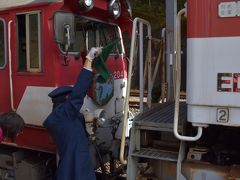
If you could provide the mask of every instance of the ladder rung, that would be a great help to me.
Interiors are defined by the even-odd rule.
[[[141,148],[140,151],[136,151],[132,153],[132,156],[137,157],[141,157],[151,159],[163,160],[177,162],[178,156],[178,152],[168,151],[161,150],[155,149]]]

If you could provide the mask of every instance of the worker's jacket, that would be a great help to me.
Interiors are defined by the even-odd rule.
[[[84,117],[80,112],[85,97],[88,89],[93,78],[93,74],[90,70],[83,69],[80,74],[76,83],[72,90],[72,91],[68,98],[64,103],[57,106],[49,116],[48,116],[43,125],[48,129],[54,140],[57,146],[60,159],[56,175],[56,180],[96,180],[95,175],[90,157],[88,146],[88,140],[85,128],[85,121]]]

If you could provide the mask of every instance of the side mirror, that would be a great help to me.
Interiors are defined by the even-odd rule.
[[[54,15],[54,33],[56,42],[63,45],[68,49],[70,45],[74,43],[75,39],[75,22],[74,15],[71,13],[60,12],[56,12]]]

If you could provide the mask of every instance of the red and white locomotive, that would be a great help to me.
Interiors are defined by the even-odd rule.
[[[239,59],[240,53],[239,49],[240,43],[240,1],[230,0],[186,0],[185,8],[179,11],[178,15],[176,14],[178,1],[172,0],[166,0],[167,5],[167,10],[172,11],[172,19],[173,27],[170,26],[170,17],[166,17],[167,42],[170,40],[169,32],[174,32],[174,42],[172,52],[167,43],[166,59],[170,63],[165,66],[168,77],[173,77],[173,81],[168,80],[168,91],[167,98],[162,100],[162,104],[153,106],[135,118],[133,124],[131,131],[130,145],[128,158],[127,179],[143,179],[194,180],[203,179],[208,180],[239,179],[240,175],[240,158],[239,154],[240,150],[238,142],[240,131],[240,63]],[[186,39],[187,46],[186,63],[186,68],[181,61],[185,51],[181,51],[181,33],[182,15],[186,15],[187,28]],[[181,68],[187,69],[186,74],[186,99],[180,98],[181,80]],[[134,28],[137,21],[142,22],[147,23],[139,18],[133,25]],[[130,58],[130,64],[134,58]],[[151,89],[152,84],[148,83]]]
[[[123,113],[124,97],[126,89],[127,65],[122,36],[122,32],[130,32],[131,24],[131,9],[128,1],[122,0],[114,0],[110,1],[104,0],[50,0],[46,1],[42,0],[12,0],[14,1],[3,0],[0,4],[0,102],[0,113],[15,111],[22,116],[27,125],[22,134],[17,137],[13,145],[23,148],[46,152],[55,153],[55,146],[46,130],[42,126],[43,122],[52,109],[52,104],[50,99],[47,94],[58,86],[67,85],[73,85],[82,67],[85,56],[88,49],[94,46],[105,46],[116,39],[120,39],[109,55],[106,61],[106,65],[111,75],[107,80],[103,82],[96,76],[92,87],[84,101],[84,105],[81,111],[86,115],[87,126],[92,138],[97,139],[99,143],[103,144],[103,148],[111,149],[113,143],[117,147],[113,141],[121,136],[121,118]],[[10,142],[2,142],[5,144],[12,145]]]

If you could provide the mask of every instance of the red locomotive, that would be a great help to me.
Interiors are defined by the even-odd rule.
[[[120,137],[121,118],[123,113],[124,99],[126,88],[127,66],[125,53],[122,36],[122,32],[130,32],[131,28],[131,8],[129,2],[124,0],[113,0],[109,1],[105,0],[50,0],[46,1],[40,0],[25,0],[19,1],[15,0],[11,1],[3,0],[0,4],[0,85],[0,114],[8,112],[15,111],[22,116],[27,125],[22,134],[17,137],[13,145],[22,148],[54,153],[55,147],[48,133],[42,126],[43,122],[52,109],[52,104],[50,99],[47,94],[58,86],[67,85],[73,85],[82,67],[85,56],[88,49],[94,46],[105,46],[114,40],[119,39],[115,47],[113,48],[106,61],[106,65],[110,73],[109,79],[103,81],[96,75],[92,88],[85,99],[84,106],[81,111],[86,115],[87,126],[92,139],[97,139],[104,147],[108,149],[112,146],[114,139]],[[12,145],[10,142],[2,142],[8,145]]]

